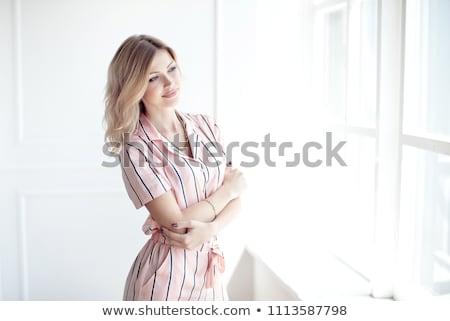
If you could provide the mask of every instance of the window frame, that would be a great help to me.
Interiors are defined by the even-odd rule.
[[[349,124],[346,116],[344,122],[334,121],[329,125],[332,130],[343,133],[374,138],[376,143],[375,178],[375,224],[374,273],[370,278],[373,297],[405,299],[411,296],[410,289],[414,289],[414,295],[430,295],[425,290],[406,280],[413,280],[413,275],[405,278],[402,274],[412,274],[409,264],[414,260],[414,253],[408,245],[415,222],[401,214],[401,192],[403,147],[407,146],[444,155],[450,155],[450,138],[445,136],[408,132],[404,131],[404,114],[405,96],[412,93],[405,92],[405,75],[412,70],[405,70],[407,54],[413,45],[417,48],[417,43],[406,43],[407,32],[411,32],[418,20],[414,15],[417,11],[421,0],[396,0],[384,1],[378,0],[377,33],[377,67],[376,122],[374,127]],[[323,0],[313,1],[315,29],[316,32],[318,13],[341,6],[347,6],[347,20],[350,17],[349,11],[358,0]],[[358,272],[364,274],[365,271],[359,271],[357,266],[352,266],[352,258],[339,253],[335,254]],[[413,80],[421,90],[427,91],[426,83],[421,84],[418,78]],[[324,49],[315,46],[314,50],[322,50],[318,55],[325,54]],[[347,21],[347,40],[351,41],[348,28],[349,22]],[[316,67],[318,72],[323,74],[323,67]],[[344,113],[348,111],[348,97]],[[318,32],[313,35],[318,38]],[[348,43],[347,48],[352,45]],[[413,71],[417,78],[417,73]]]

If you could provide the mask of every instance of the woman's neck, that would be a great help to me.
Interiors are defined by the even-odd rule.
[[[179,132],[181,125],[174,108],[165,108],[158,110],[150,110],[146,109],[146,116],[152,123],[160,133],[166,136],[171,136]]]

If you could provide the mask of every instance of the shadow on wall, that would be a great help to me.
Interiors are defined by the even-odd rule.
[[[247,248],[245,248],[231,277],[227,287],[230,301],[283,301],[300,300],[293,290],[286,284],[264,263],[256,256],[251,253]]]

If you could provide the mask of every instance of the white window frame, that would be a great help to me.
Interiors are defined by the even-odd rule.
[[[404,96],[413,93],[404,93],[405,61],[405,50],[413,50],[405,47],[405,27],[412,28],[419,0],[378,0],[377,98],[376,111],[376,124],[375,128],[336,123],[332,129],[355,135],[375,138],[376,142],[375,231],[375,241],[373,274],[370,281],[373,296],[379,298],[386,298],[405,299],[411,296],[411,289],[415,290],[413,296],[426,293],[421,289],[407,282],[412,279],[411,263],[413,259],[414,253],[409,242],[416,223],[409,217],[402,217],[400,210],[402,162],[402,146],[409,146],[444,155],[450,155],[450,142],[448,138],[435,135],[418,135],[403,132],[403,114]],[[356,0],[323,0],[313,2],[316,11],[343,5],[350,8]],[[424,85],[418,83],[420,79],[415,79],[417,87]],[[324,70],[317,66],[319,73]],[[410,25],[406,26],[406,16]]]

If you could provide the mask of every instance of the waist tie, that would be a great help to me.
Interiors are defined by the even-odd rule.
[[[223,273],[225,270],[225,261],[221,250],[216,242],[213,242],[200,251],[208,251],[209,256],[207,269],[206,272],[206,288],[212,288],[216,285],[217,279],[217,273]],[[160,232],[159,228],[155,228],[150,230],[151,240],[170,246],[166,241],[166,237]],[[201,249],[193,249],[193,251],[198,251]],[[203,246],[199,246],[199,248],[203,248]]]
[[[225,264],[223,255],[217,244],[214,244],[210,249],[208,265],[207,269],[206,282],[206,288],[213,288],[217,282],[216,275],[217,272],[223,273],[225,270]]]

